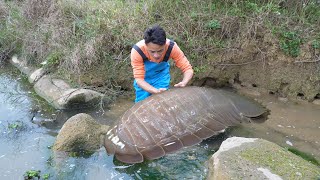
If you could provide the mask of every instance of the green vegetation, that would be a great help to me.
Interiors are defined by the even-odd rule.
[[[300,45],[302,44],[302,40],[297,33],[288,31],[290,32],[283,32],[281,35],[280,46],[283,51],[288,54],[294,57],[297,57],[299,55],[300,51]]]
[[[194,68],[193,66],[194,72],[195,74],[200,73],[202,73],[206,71],[207,67],[205,66],[199,66],[201,67],[196,66]]]
[[[320,49],[320,42],[317,40],[313,40],[312,43],[312,47],[315,49]]]
[[[44,180],[48,180],[50,176],[50,174],[45,174],[42,176]]]
[[[319,161],[312,156],[304,152],[297,150],[299,149],[292,148],[288,148],[288,152],[289,151],[299,156],[315,165],[320,166],[320,165]]]
[[[258,147],[250,148],[245,150],[240,153],[240,156],[247,160],[260,166],[266,167],[276,174],[280,176],[285,179],[297,179],[297,170],[302,173],[300,178],[305,179],[315,179],[319,174],[319,167],[304,160],[300,157],[296,156],[292,156],[290,152],[285,149],[278,149],[275,145],[271,144],[267,146],[269,150],[263,151],[260,146]]]
[[[9,124],[8,127],[10,129],[18,129],[16,128],[20,127],[22,126],[20,124],[12,123],[13,124]]]
[[[45,67],[48,69],[53,69],[59,65],[60,63],[60,61],[63,57],[63,53],[58,51],[54,51],[50,53],[46,58],[46,62]]]
[[[216,20],[213,20],[209,22],[207,26],[208,28],[213,29],[220,29],[221,27],[221,26],[220,22]]]
[[[48,180],[50,178],[50,174],[46,173],[48,174],[43,174],[41,177],[41,171],[39,170],[29,170],[25,172],[24,177],[25,180],[31,180],[40,179],[42,177],[43,180]]]
[[[40,179],[40,170],[27,170],[29,171],[25,172],[24,177],[25,180],[31,180],[36,179],[34,178]]]
[[[89,151],[81,150],[83,151],[75,152],[69,152],[69,156],[72,157],[81,157],[88,158],[89,157],[93,154],[95,153],[93,151]]]
[[[242,63],[241,59],[249,59],[269,45],[267,41],[263,40],[264,36],[271,34],[272,43],[279,45],[276,52],[283,52],[289,57],[298,58],[301,54],[301,48],[304,44],[312,42],[311,48],[319,49],[319,36],[315,33],[320,31],[320,4],[315,0],[307,1],[306,5],[299,1],[282,1],[278,0],[262,1],[253,0],[235,1],[228,0],[224,1],[196,0],[178,1],[162,1],[158,0],[130,1],[117,0],[109,1],[96,0],[84,1],[68,0],[64,1],[42,0],[0,1],[0,59],[5,59],[17,52],[21,58],[27,59],[29,63],[38,67],[43,61],[47,61],[46,67],[48,72],[67,79],[81,86],[104,86],[109,90],[118,90],[120,86],[124,89],[130,89],[132,82],[132,71],[130,65],[130,53],[132,45],[142,38],[143,31],[148,27],[154,24],[159,24],[167,30],[168,37],[175,40],[191,62],[194,67],[200,67],[199,71],[209,72],[211,67],[222,62],[235,64]],[[247,49],[251,45],[255,47],[249,53],[234,50]],[[261,53],[270,55],[268,49]],[[205,63],[209,68],[201,68]]]
[[[22,129],[23,129],[23,123],[20,121],[15,121],[17,122],[8,123],[8,130],[9,132],[14,131],[18,131]]]

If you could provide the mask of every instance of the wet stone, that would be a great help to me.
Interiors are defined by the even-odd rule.
[[[320,105],[320,99],[317,99],[313,101],[313,104],[318,105]]]

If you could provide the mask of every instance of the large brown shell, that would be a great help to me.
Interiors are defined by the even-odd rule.
[[[256,117],[261,115],[266,112],[266,109],[249,100],[238,95],[227,91],[201,87],[187,87],[183,88],[174,88],[160,94],[153,95],[146,99],[136,104],[124,113],[124,114],[116,124],[106,135],[105,140],[105,146],[108,154],[114,154],[117,159],[126,163],[136,163],[143,162],[144,158],[152,160],[163,156],[167,153],[174,152],[185,146],[189,146],[200,143],[202,140],[217,134],[223,131],[229,126],[234,126],[244,121],[249,121],[251,117]]]

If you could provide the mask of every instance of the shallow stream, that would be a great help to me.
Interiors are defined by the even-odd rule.
[[[237,136],[263,138],[285,147],[292,147],[310,154],[319,160],[320,156],[320,107],[303,101],[295,102],[283,102],[271,95],[259,96],[259,101],[272,111],[267,122],[260,124],[252,123],[233,128],[218,136],[209,139],[196,146],[188,147],[159,159],[134,165],[123,164],[113,159],[113,156],[107,156],[103,147],[89,157],[72,157],[60,159],[54,157],[51,148],[60,129],[65,121],[71,116],[81,112],[89,113],[102,124],[111,124],[129,108],[133,105],[132,101],[125,99],[119,99],[107,109],[59,111],[54,109],[43,100],[35,94],[32,87],[23,76],[14,68],[9,65],[0,64],[0,175],[0,179],[23,179],[24,173],[29,170],[41,170],[41,175],[50,174],[49,179],[74,179],[78,180],[122,179],[205,179],[207,172],[205,163],[216,150],[224,139],[231,136]]]

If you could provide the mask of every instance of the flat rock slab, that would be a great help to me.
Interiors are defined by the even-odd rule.
[[[208,164],[209,168],[208,179],[218,180],[225,179],[255,179],[266,180],[273,179],[271,180],[292,179],[316,179],[320,177],[320,167],[317,166],[309,162],[277,145],[268,141],[262,139],[252,138],[232,137],[224,141],[218,151],[213,155]]]

